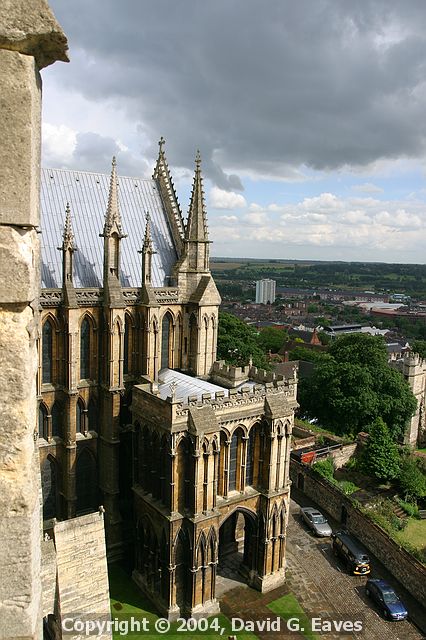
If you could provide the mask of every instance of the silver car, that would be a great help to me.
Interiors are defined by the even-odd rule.
[[[322,537],[332,536],[332,530],[327,520],[323,515],[323,514],[316,509],[312,507],[302,507],[300,513],[302,518],[308,526],[317,536]]]

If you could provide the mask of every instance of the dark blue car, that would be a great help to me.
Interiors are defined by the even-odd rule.
[[[366,595],[372,598],[379,606],[385,618],[389,620],[405,620],[408,615],[406,608],[393,589],[387,582],[381,579],[369,579],[366,584]]]

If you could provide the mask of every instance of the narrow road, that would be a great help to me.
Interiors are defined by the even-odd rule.
[[[365,640],[419,640],[425,637],[411,621],[391,622],[384,620],[374,604],[365,594],[365,586],[366,578],[349,575],[340,562],[333,556],[329,539],[317,539],[305,526],[299,515],[300,505],[292,499],[287,536],[287,585],[297,598],[308,615],[325,619],[362,621],[363,631],[350,634],[325,632],[324,637],[332,639],[337,638],[359,638]],[[373,560],[371,576],[388,578],[386,570],[378,562]],[[309,503],[301,495],[294,491],[296,500],[305,506]],[[410,605],[406,602],[409,613]]]

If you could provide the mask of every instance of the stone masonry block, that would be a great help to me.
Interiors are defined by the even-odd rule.
[[[18,227],[0,226],[0,304],[27,303],[38,297],[39,273],[39,246],[38,235],[35,230],[24,230]]]
[[[12,509],[16,516],[27,509],[27,498],[32,503],[32,493],[36,484],[32,478],[33,471],[31,462],[34,451],[33,433],[36,428],[36,390],[35,383],[37,362],[36,345],[36,323],[32,309],[28,307],[20,313],[9,310],[0,309],[0,387],[2,391],[2,401],[0,405],[0,441],[2,445],[0,449],[0,514],[6,514]]]
[[[34,57],[40,69],[58,60],[63,61],[68,61],[67,50],[67,40],[60,26],[57,22],[46,0],[3,0],[0,4],[0,48],[12,50]]]
[[[39,201],[41,94],[40,77],[34,59],[16,52],[0,49],[0,85],[2,89],[0,93],[0,137],[2,141],[0,148],[0,224],[35,226],[39,225]]]

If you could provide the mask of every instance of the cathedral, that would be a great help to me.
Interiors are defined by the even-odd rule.
[[[216,358],[220,298],[209,268],[209,242],[200,157],[197,153],[187,220],[183,219],[161,139],[152,180],[119,176],[114,158],[110,176],[70,170],[42,170],[41,209],[42,282],[37,386],[38,404],[38,443],[42,482],[44,531],[52,533],[55,523],[98,511],[103,504],[108,561],[124,560],[131,570],[134,581],[170,621],[180,616],[206,615],[219,611],[215,579],[229,555],[238,554],[241,575],[253,587],[264,592],[281,584],[285,576],[285,552],[289,505],[289,456],[297,387],[296,374],[289,378],[258,370],[250,362],[244,367],[231,367]]]

